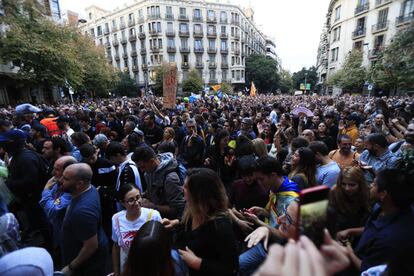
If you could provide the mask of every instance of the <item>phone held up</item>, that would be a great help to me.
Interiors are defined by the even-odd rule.
[[[315,243],[318,247],[323,244],[323,237],[324,229],[326,226],[328,200],[330,188],[324,185],[305,189],[300,192],[300,201],[298,211],[297,229],[296,234],[296,239],[298,239],[300,235],[305,235]]]

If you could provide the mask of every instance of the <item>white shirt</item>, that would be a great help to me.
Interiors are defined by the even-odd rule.
[[[120,263],[121,273],[123,270],[123,268],[126,261],[131,244],[138,230],[148,221],[152,220],[157,221],[161,221],[161,217],[159,212],[155,210],[141,207],[141,214],[139,218],[134,221],[127,220],[126,215],[126,211],[124,210],[117,213],[112,217],[112,238],[113,242],[119,245],[120,249]]]

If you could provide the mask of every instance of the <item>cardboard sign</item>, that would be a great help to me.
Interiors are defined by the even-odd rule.
[[[163,83],[163,107],[166,108],[171,108],[171,109],[175,108],[176,101],[177,79],[177,68],[175,63],[170,63],[168,67],[168,68],[164,74]]]

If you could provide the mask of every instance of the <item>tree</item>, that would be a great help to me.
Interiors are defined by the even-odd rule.
[[[316,67],[313,66],[308,68],[307,70],[304,66],[300,71],[293,73],[292,77],[293,87],[293,88],[297,90],[300,89],[300,85],[301,83],[305,84],[305,77],[306,79],[306,83],[311,85],[311,90],[313,90],[314,89],[317,83],[318,79]]]
[[[167,65],[165,64],[161,65],[156,68],[153,76],[151,79],[154,83],[151,87],[152,92],[157,96],[163,96],[163,87],[164,71],[165,73],[167,69]]]
[[[291,74],[288,70],[282,69],[281,68],[280,75],[280,84],[279,86],[282,93],[288,93],[292,90],[293,86],[292,76]]]
[[[356,51],[356,50],[349,53],[342,68],[340,69],[332,75],[330,77],[328,80],[328,85],[334,85],[338,86],[342,88],[344,92],[360,92],[365,82],[367,77],[367,73],[366,68],[362,66],[363,54],[361,51]]]
[[[225,94],[231,93],[233,89],[232,88],[231,84],[227,83],[222,83],[221,85],[221,89],[222,93],[227,93]]]
[[[397,88],[406,89],[414,88],[414,24],[411,24],[408,28],[396,35],[393,40],[384,50],[380,52],[377,62],[371,67],[370,73],[370,77],[376,86],[380,86],[384,88],[390,88],[395,91]]]
[[[203,83],[202,79],[197,70],[194,69],[189,72],[188,79],[184,80],[182,86],[183,92],[185,92],[189,93],[193,92],[195,93],[200,91],[203,90]]]
[[[128,73],[123,72],[119,72],[118,75],[118,80],[115,85],[113,89],[113,93],[117,96],[123,96],[136,97],[139,93],[139,87],[135,82],[130,76]]]
[[[274,91],[279,88],[279,84],[280,78],[278,71],[278,65],[276,61],[263,55],[256,55],[251,55],[246,58],[246,76],[248,83],[253,81],[256,87],[259,91],[263,93],[270,92]]]

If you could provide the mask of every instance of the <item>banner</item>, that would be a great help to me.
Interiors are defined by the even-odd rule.
[[[175,108],[176,102],[177,79],[177,68],[175,63],[170,63],[167,70],[165,71],[163,79],[163,107],[166,108],[171,108],[171,109]]]
[[[256,95],[256,88],[253,81],[252,81],[251,85],[250,94],[251,97],[255,97]]]

